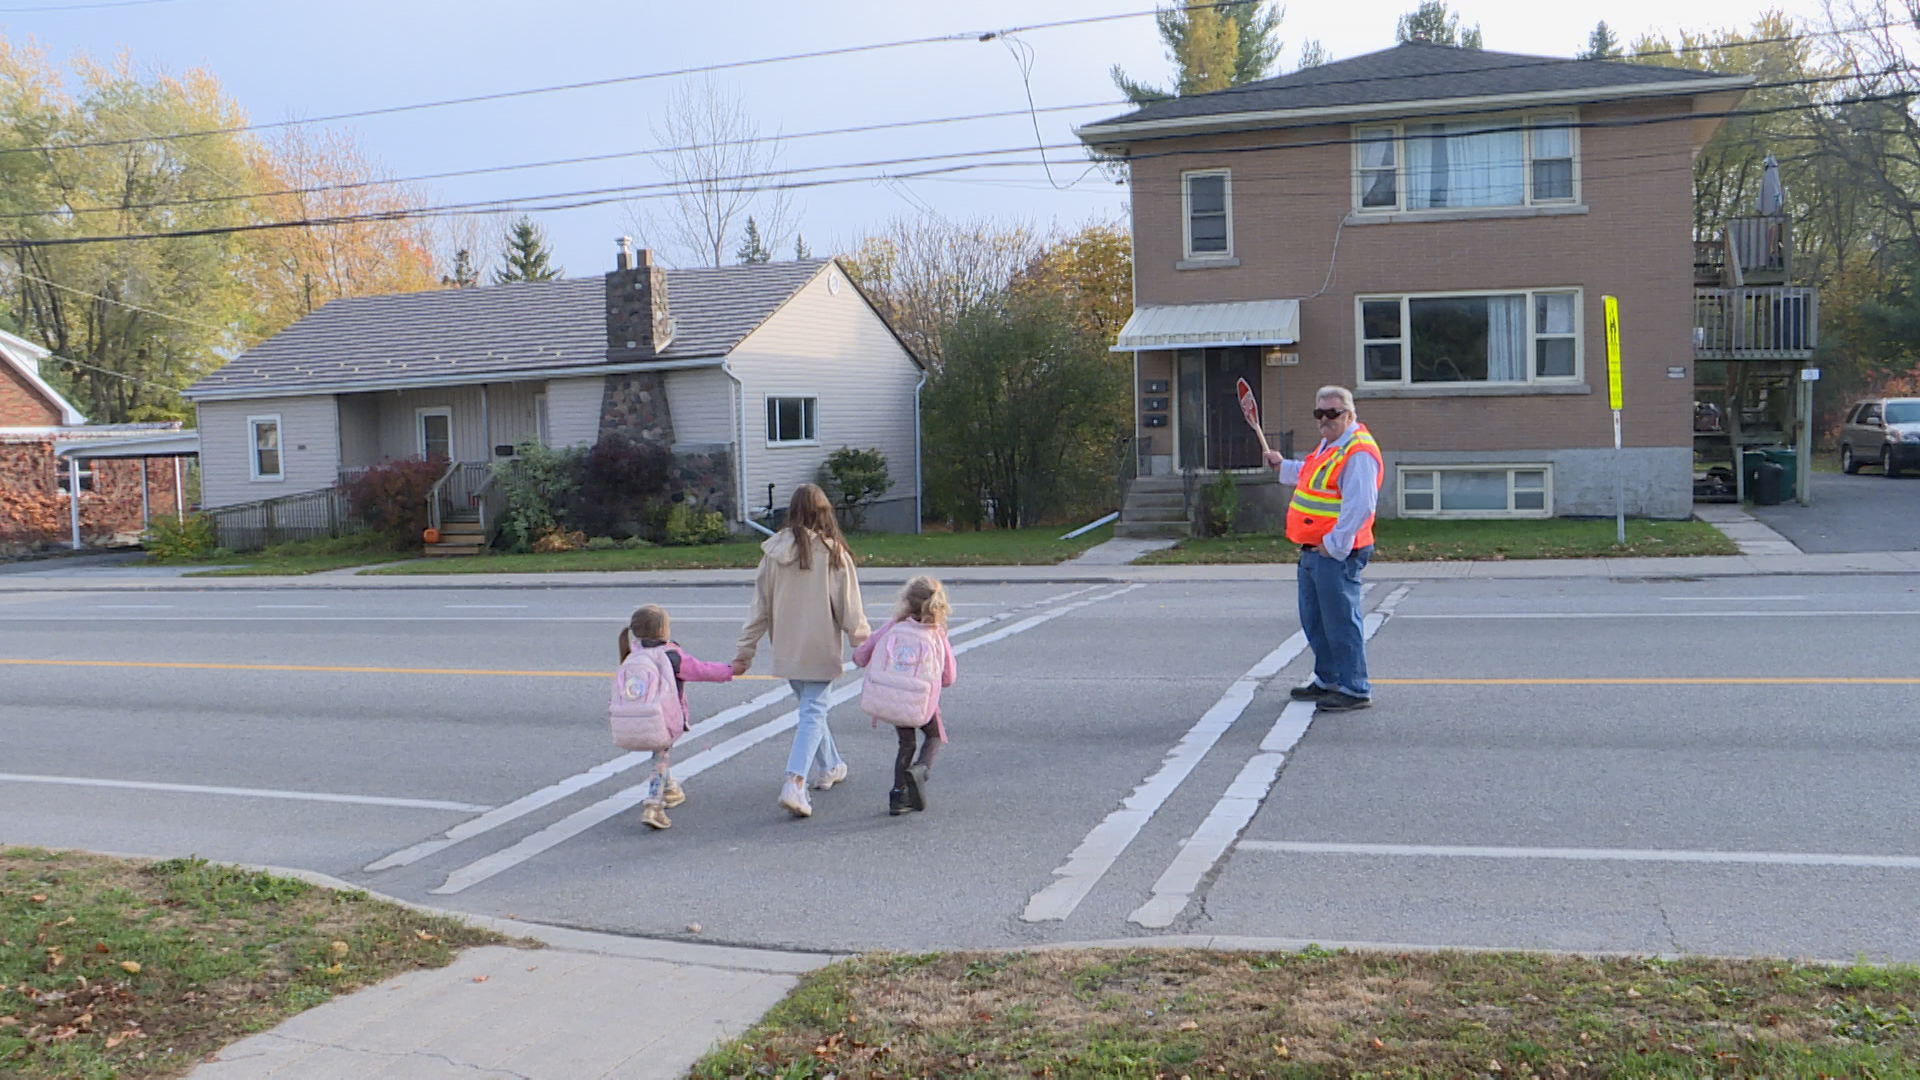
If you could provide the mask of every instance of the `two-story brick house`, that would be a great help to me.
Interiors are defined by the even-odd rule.
[[[1353,387],[1359,413],[1387,451],[1383,515],[1531,516],[1612,514],[1616,468],[1607,385],[1602,295],[1619,299],[1625,392],[1624,463],[1628,514],[1681,518],[1691,511],[1694,331],[1693,158],[1751,79],[1630,63],[1533,57],[1414,43],[1228,90],[1164,101],[1079,129],[1083,141],[1130,164],[1136,309],[1115,348],[1134,352],[1141,476],[1256,467],[1258,449],[1232,401],[1236,378],[1256,386],[1270,436],[1311,431],[1312,392],[1325,383]],[[1271,522],[1284,493],[1252,472],[1242,500]]]

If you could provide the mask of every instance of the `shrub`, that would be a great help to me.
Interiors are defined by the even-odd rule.
[[[505,548],[521,552],[531,550],[537,539],[561,527],[562,511],[578,489],[583,453],[577,449],[551,449],[529,440],[517,446],[515,458],[494,463],[492,470],[507,505],[501,521],[501,535]]]
[[[583,532],[556,529],[539,537],[532,545],[532,551],[539,553],[554,553],[576,551],[585,547],[589,543],[587,538]]]
[[[404,548],[423,546],[422,534],[428,523],[427,500],[433,486],[447,471],[447,462],[428,460],[401,460],[374,466],[349,484],[347,492],[351,512],[365,521],[370,529],[392,535],[397,546]]]
[[[159,561],[172,561],[205,558],[217,549],[217,536],[211,519],[201,514],[190,514],[182,518],[170,515],[153,517],[141,538],[142,547]]]
[[[1204,530],[1208,535],[1223,536],[1231,532],[1238,509],[1238,496],[1237,485],[1232,474],[1222,469],[1203,489],[1201,498]]]
[[[731,534],[724,515],[719,512],[699,508],[689,499],[672,504],[664,522],[662,542],[669,545],[682,546],[718,543],[728,539]]]
[[[868,506],[892,485],[885,456],[878,448],[859,450],[844,446],[830,454],[818,470],[817,481],[837,506],[842,527],[849,530],[859,530],[863,525]]]
[[[585,546],[586,550],[595,551],[601,551],[614,550],[620,548],[620,542],[609,536],[594,536],[587,541]]]
[[[619,542],[619,546],[628,550],[636,550],[646,548],[653,546],[651,542],[642,537],[635,536]]]
[[[671,486],[673,458],[670,448],[655,442],[638,442],[619,432],[609,432],[587,451],[580,465],[578,489],[564,514],[569,525],[595,535],[630,535],[638,528],[637,509],[663,496]]]

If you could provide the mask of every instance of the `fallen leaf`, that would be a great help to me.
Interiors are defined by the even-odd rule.
[[[416,936],[419,940],[428,942],[436,940],[436,936],[429,932],[424,930],[416,930]]]
[[[1282,1058],[1286,1058],[1290,1056],[1290,1050],[1285,1041],[1284,1037],[1279,1043],[1273,1046],[1275,1053]]]
[[[139,974],[142,969],[141,964],[136,961],[131,960],[121,961],[119,966],[129,974]]]
[[[109,947],[103,942],[95,944],[94,950],[96,953],[105,954],[111,951]]]
[[[1384,1050],[1385,1048],[1383,1041],[1380,1038],[1376,1037],[1372,1041],[1373,1047],[1377,1050]]]
[[[31,903],[42,903],[46,902],[48,898],[46,894],[35,894],[29,897]]]
[[[52,1036],[53,1041],[62,1041],[73,1038],[78,1032],[78,1028],[71,1026],[63,1026],[56,1029]]]
[[[344,973],[344,969],[343,965],[337,963],[326,968],[322,969],[324,974],[336,976],[340,975]]]
[[[694,934],[698,934],[702,932],[702,924],[695,922],[687,925],[687,932]]]
[[[77,920],[75,916],[70,916],[57,923],[53,924],[55,928],[62,927],[74,924]]]
[[[349,953],[350,949],[346,942],[337,940],[331,943],[330,948],[331,953],[338,957],[344,957]]]
[[[482,975],[472,978],[473,983],[484,983],[491,977],[487,975]]]
[[[7,1027],[19,1025],[20,1021],[16,1017],[10,1016],[0,1016],[0,1027]]]
[[[1630,987],[1626,992],[1626,996],[1629,998],[1638,998],[1642,996],[1638,990]]]
[[[1189,1019],[1178,1025],[1178,1029],[1184,1031],[1196,1030],[1199,1026],[1196,1020]]]

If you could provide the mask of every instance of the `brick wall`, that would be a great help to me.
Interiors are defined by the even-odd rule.
[[[1329,382],[1351,386],[1357,381],[1355,297],[1362,294],[1579,286],[1583,291],[1585,391],[1569,395],[1364,397],[1358,411],[1383,442],[1394,450],[1515,450],[1611,446],[1601,295],[1616,295],[1621,305],[1626,445],[1690,447],[1692,391],[1691,155],[1698,121],[1581,130],[1582,215],[1382,224],[1343,224],[1352,210],[1351,147],[1343,145],[1214,153],[1221,148],[1348,138],[1352,129],[1343,126],[1211,136],[1138,144],[1137,153],[1189,148],[1203,152],[1135,161],[1132,169],[1137,303],[1177,304],[1301,297],[1301,365],[1284,369],[1266,426],[1311,431],[1312,389]],[[1239,266],[1182,270],[1181,172],[1205,168],[1231,168],[1233,251]],[[1581,120],[1642,119],[1691,111],[1690,98],[1583,107]],[[1668,366],[1684,366],[1686,378],[1667,378]],[[1142,354],[1142,379],[1152,366]],[[1156,443],[1172,432],[1156,429]]]
[[[36,427],[57,425],[63,421],[60,412],[9,363],[0,362],[0,427]]]
[[[68,497],[58,489],[56,476],[66,466],[55,458],[51,441],[0,443],[0,553],[14,554],[41,546],[66,544],[71,537]],[[92,545],[133,542],[142,530],[141,461],[136,460],[102,460],[92,463],[94,478],[92,490],[80,494],[82,543]],[[153,515],[178,513],[174,492],[173,458],[147,460],[148,510]]]

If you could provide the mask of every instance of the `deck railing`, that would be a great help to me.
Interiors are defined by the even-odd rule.
[[[1743,284],[1750,279],[1761,284],[1786,280],[1792,270],[1790,220],[1783,214],[1731,218],[1726,222],[1725,231],[1726,242],[1740,276],[1736,281]]]
[[[212,522],[218,545],[233,551],[250,551],[289,541],[351,535],[366,530],[365,522],[352,515],[343,488],[333,487],[315,491],[210,509],[201,512]]]
[[[1818,290],[1803,286],[1750,286],[1734,288],[1695,288],[1694,353],[1697,360],[1723,360],[1810,359],[1818,343]]]
[[[483,531],[490,541],[505,506],[504,490],[495,481],[490,465],[480,462],[453,462],[430,490],[427,500],[429,527],[440,531],[451,517],[467,513],[477,514]]]

